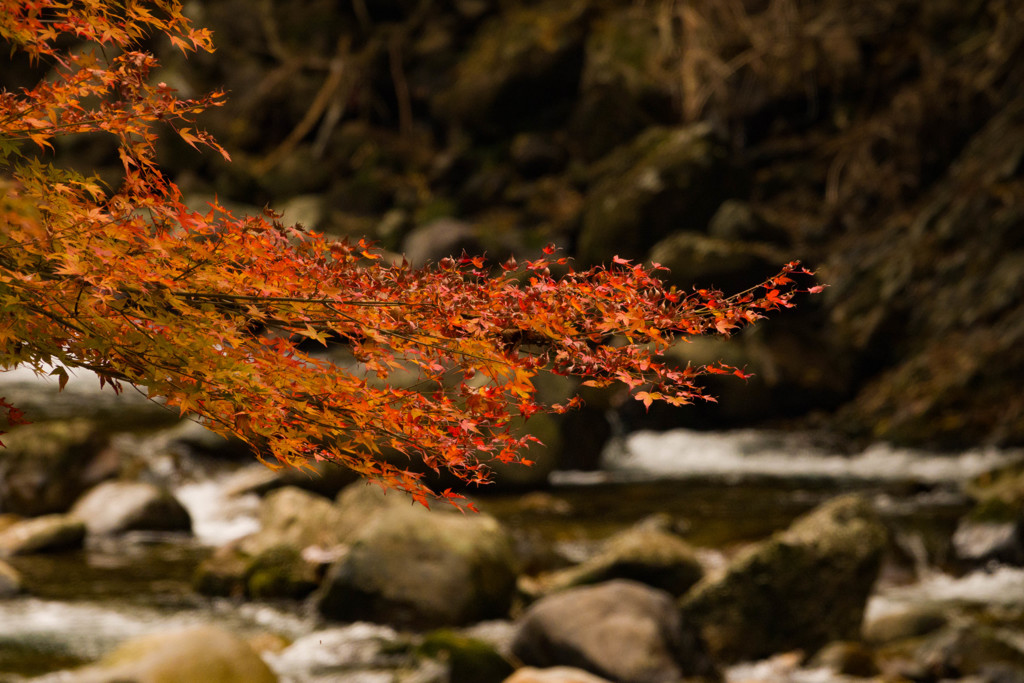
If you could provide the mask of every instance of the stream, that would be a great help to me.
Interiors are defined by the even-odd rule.
[[[867,609],[870,618],[909,604],[934,606],[964,618],[986,619],[991,613],[1024,615],[1024,569],[1002,566],[965,572],[957,566],[950,542],[959,519],[972,506],[962,487],[969,479],[1023,458],[1020,452],[981,449],[952,455],[903,450],[879,444],[855,455],[839,455],[817,447],[806,435],[747,430],[710,433],[676,430],[662,433],[636,432],[616,441],[604,453],[604,467],[598,472],[556,472],[543,492],[479,496],[478,506],[510,527],[523,549],[550,547],[567,560],[585,560],[601,540],[652,514],[669,514],[708,567],[721,566],[744,546],[787,526],[794,518],[840,493],[857,491],[869,496],[894,532],[897,551],[886,563]],[[258,498],[253,494],[229,497],[226,492],[241,463],[209,463],[198,455],[180,454],[173,463],[152,462],[153,470],[164,471],[193,520],[194,535],[136,533],[67,553],[16,557],[8,560],[25,578],[27,595],[0,602],[0,683],[15,683],[96,660],[128,637],[202,623],[215,623],[247,636],[270,632],[290,642],[326,627],[299,604],[248,602],[198,596],[189,584],[196,566],[216,547],[258,529]],[[727,680],[805,683],[834,680],[817,670],[776,661],[738,665],[727,670]],[[287,672],[276,662],[283,681],[302,682],[313,678],[291,664]],[[1024,617],[1019,630],[1009,634],[1024,646]],[[147,437],[131,436],[145,455]]]

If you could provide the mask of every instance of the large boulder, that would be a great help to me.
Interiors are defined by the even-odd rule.
[[[0,532],[0,557],[63,551],[82,547],[87,529],[82,521],[68,515],[52,514],[26,520],[14,524]]]
[[[616,580],[597,585],[571,589],[544,598],[530,607],[523,616],[513,644],[513,652],[525,664],[536,667],[570,666],[580,668],[613,681],[624,683],[676,683],[685,676],[716,676],[714,668],[700,643],[699,635],[680,616],[669,594],[632,581]]]
[[[341,511],[354,526],[347,552],[331,566],[315,599],[316,608],[327,618],[349,621],[364,620],[404,626],[429,627],[463,624],[504,615],[509,608],[515,587],[516,562],[510,537],[496,520],[485,514],[462,515],[454,512],[430,511],[393,492],[385,496],[373,489],[357,486],[351,495],[342,494]],[[370,498],[365,510],[350,503]]]
[[[29,516],[66,512],[83,492],[103,479],[113,476],[117,471],[116,458],[107,457],[106,439],[91,420],[75,420],[30,424],[13,429],[2,438],[6,448],[0,448],[0,512]]]
[[[792,526],[734,560],[721,576],[706,579],[683,597],[681,605],[684,618],[698,625],[704,639],[716,660],[729,662],[757,659],[796,649],[812,652],[831,641],[858,638],[867,599],[877,577],[889,534],[870,504],[860,496],[840,496],[794,522]]]
[[[616,255],[632,259],[645,258],[649,245],[677,230],[704,231],[710,218],[735,185],[734,174],[730,172],[725,147],[708,126],[700,124],[681,128],[649,128],[631,143],[615,150],[594,167],[595,179],[587,195],[577,247],[577,257],[583,265],[607,263]]]
[[[70,514],[85,523],[89,535],[113,535],[133,531],[191,531],[191,518],[188,512],[168,490],[157,485],[144,482],[110,481],[96,486],[79,499],[72,508]]]
[[[276,683],[277,677],[249,645],[231,633],[215,626],[204,625],[173,632],[154,633],[127,641],[98,663],[69,673],[60,680],[72,683],[106,683],[114,681],[131,681],[135,683],[172,683],[182,681],[193,683]]]

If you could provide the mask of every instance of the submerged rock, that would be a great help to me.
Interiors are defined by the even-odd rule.
[[[615,580],[593,586],[575,588],[543,598],[526,610],[513,644],[513,653],[527,665],[538,667],[571,666],[623,683],[675,683],[685,676],[703,675],[716,678],[715,670],[690,623],[682,620],[669,594],[632,581]]]
[[[722,576],[705,580],[683,598],[681,605],[684,618],[697,624],[715,659],[728,662],[758,659],[797,649],[812,652],[831,641],[858,638],[866,602],[877,577],[888,536],[886,529],[869,503],[861,497],[850,495],[836,498],[794,522],[791,527],[755,547],[731,563]]]
[[[70,514],[85,523],[89,535],[111,535],[134,531],[191,531],[191,519],[189,513],[169,491],[153,484],[142,482],[111,481],[100,484],[89,491],[72,506]]]

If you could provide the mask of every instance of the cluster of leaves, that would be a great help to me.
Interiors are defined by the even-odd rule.
[[[305,467],[322,460],[340,463],[427,502],[431,495],[420,474],[381,454],[387,448],[472,483],[487,482],[490,461],[519,462],[532,437],[514,434],[511,423],[540,411],[566,411],[576,402],[552,406],[539,404],[532,380],[541,371],[578,375],[591,384],[626,383],[647,406],[657,399],[678,405],[707,398],[696,383],[702,374],[741,371],[726,366],[676,367],[659,356],[677,336],[726,333],[759,319],[765,311],[789,306],[797,290],[791,276],[805,271],[794,263],[758,288],[730,297],[709,289],[685,293],[665,288],[653,269],[619,259],[607,267],[576,272],[550,248],[541,259],[490,269],[480,257],[449,258],[422,270],[389,261],[363,243],[336,242],[279,221],[274,214],[240,218],[214,204],[205,215],[186,208],[178,188],[159,172],[154,152],[158,124],[170,126],[184,141],[227,154],[192,122],[196,114],[223,101],[219,92],[199,99],[181,99],[163,83],[151,84],[155,58],[138,50],[141,39],[162,34],[183,50],[212,50],[209,34],[192,28],[175,0],[143,2],[0,0],[0,37],[50,70],[35,88],[0,95],[0,365],[26,364],[67,381],[67,368],[90,368],[115,388],[133,385],[221,433],[242,437],[267,464]],[[44,161],[55,137],[75,133],[116,135],[124,179],[116,189]],[[310,340],[347,346],[352,363],[332,363],[304,351]],[[412,384],[393,381],[413,369],[419,380]],[[447,490],[439,495],[456,503],[459,495]]]

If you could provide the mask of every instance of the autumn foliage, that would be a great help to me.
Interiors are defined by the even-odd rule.
[[[657,269],[617,259],[606,267],[577,272],[551,248],[538,260],[492,266],[479,257],[448,258],[421,270],[387,260],[368,245],[337,242],[266,216],[237,217],[215,204],[204,214],[186,208],[178,188],[158,169],[154,146],[159,132],[169,130],[191,145],[228,154],[194,124],[197,113],[223,102],[220,92],[189,100],[150,78],[157,60],[140,49],[141,41],[163,35],[182,51],[213,50],[209,33],[192,27],[174,0],[143,2],[0,0],[0,35],[13,48],[48,70],[35,87],[0,94],[0,362],[8,368],[22,363],[67,380],[66,368],[89,368],[116,390],[131,384],[218,432],[242,437],[266,463],[303,467],[320,460],[334,461],[426,501],[431,495],[420,474],[379,456],[386,449],[473,483],[487,481],[490,461],[520,461],[531,438],[510,431],[510,421],[542,411],[564,411],[573,405],[540,405],[531,379],[540,371],[579,375],[592,384],[625,383],[642,402],[688,403],[707,398],[696,383],[706,373],[744,373],[728,366],[677,367],[659,356],[679,336],[725,334],[759,319],[765,311],[790,306],[799,266],[791,263],[761,287],[730,297],[708,290],[684,292],[664,288]],[[48,162],[56,137],[75,134],[115,136],[124,176],[116,188]],[[311,341],[346,345],[354,362],[331,364],[304,351]],[[417,371],[418,382],[397,384],[392,376]]]

